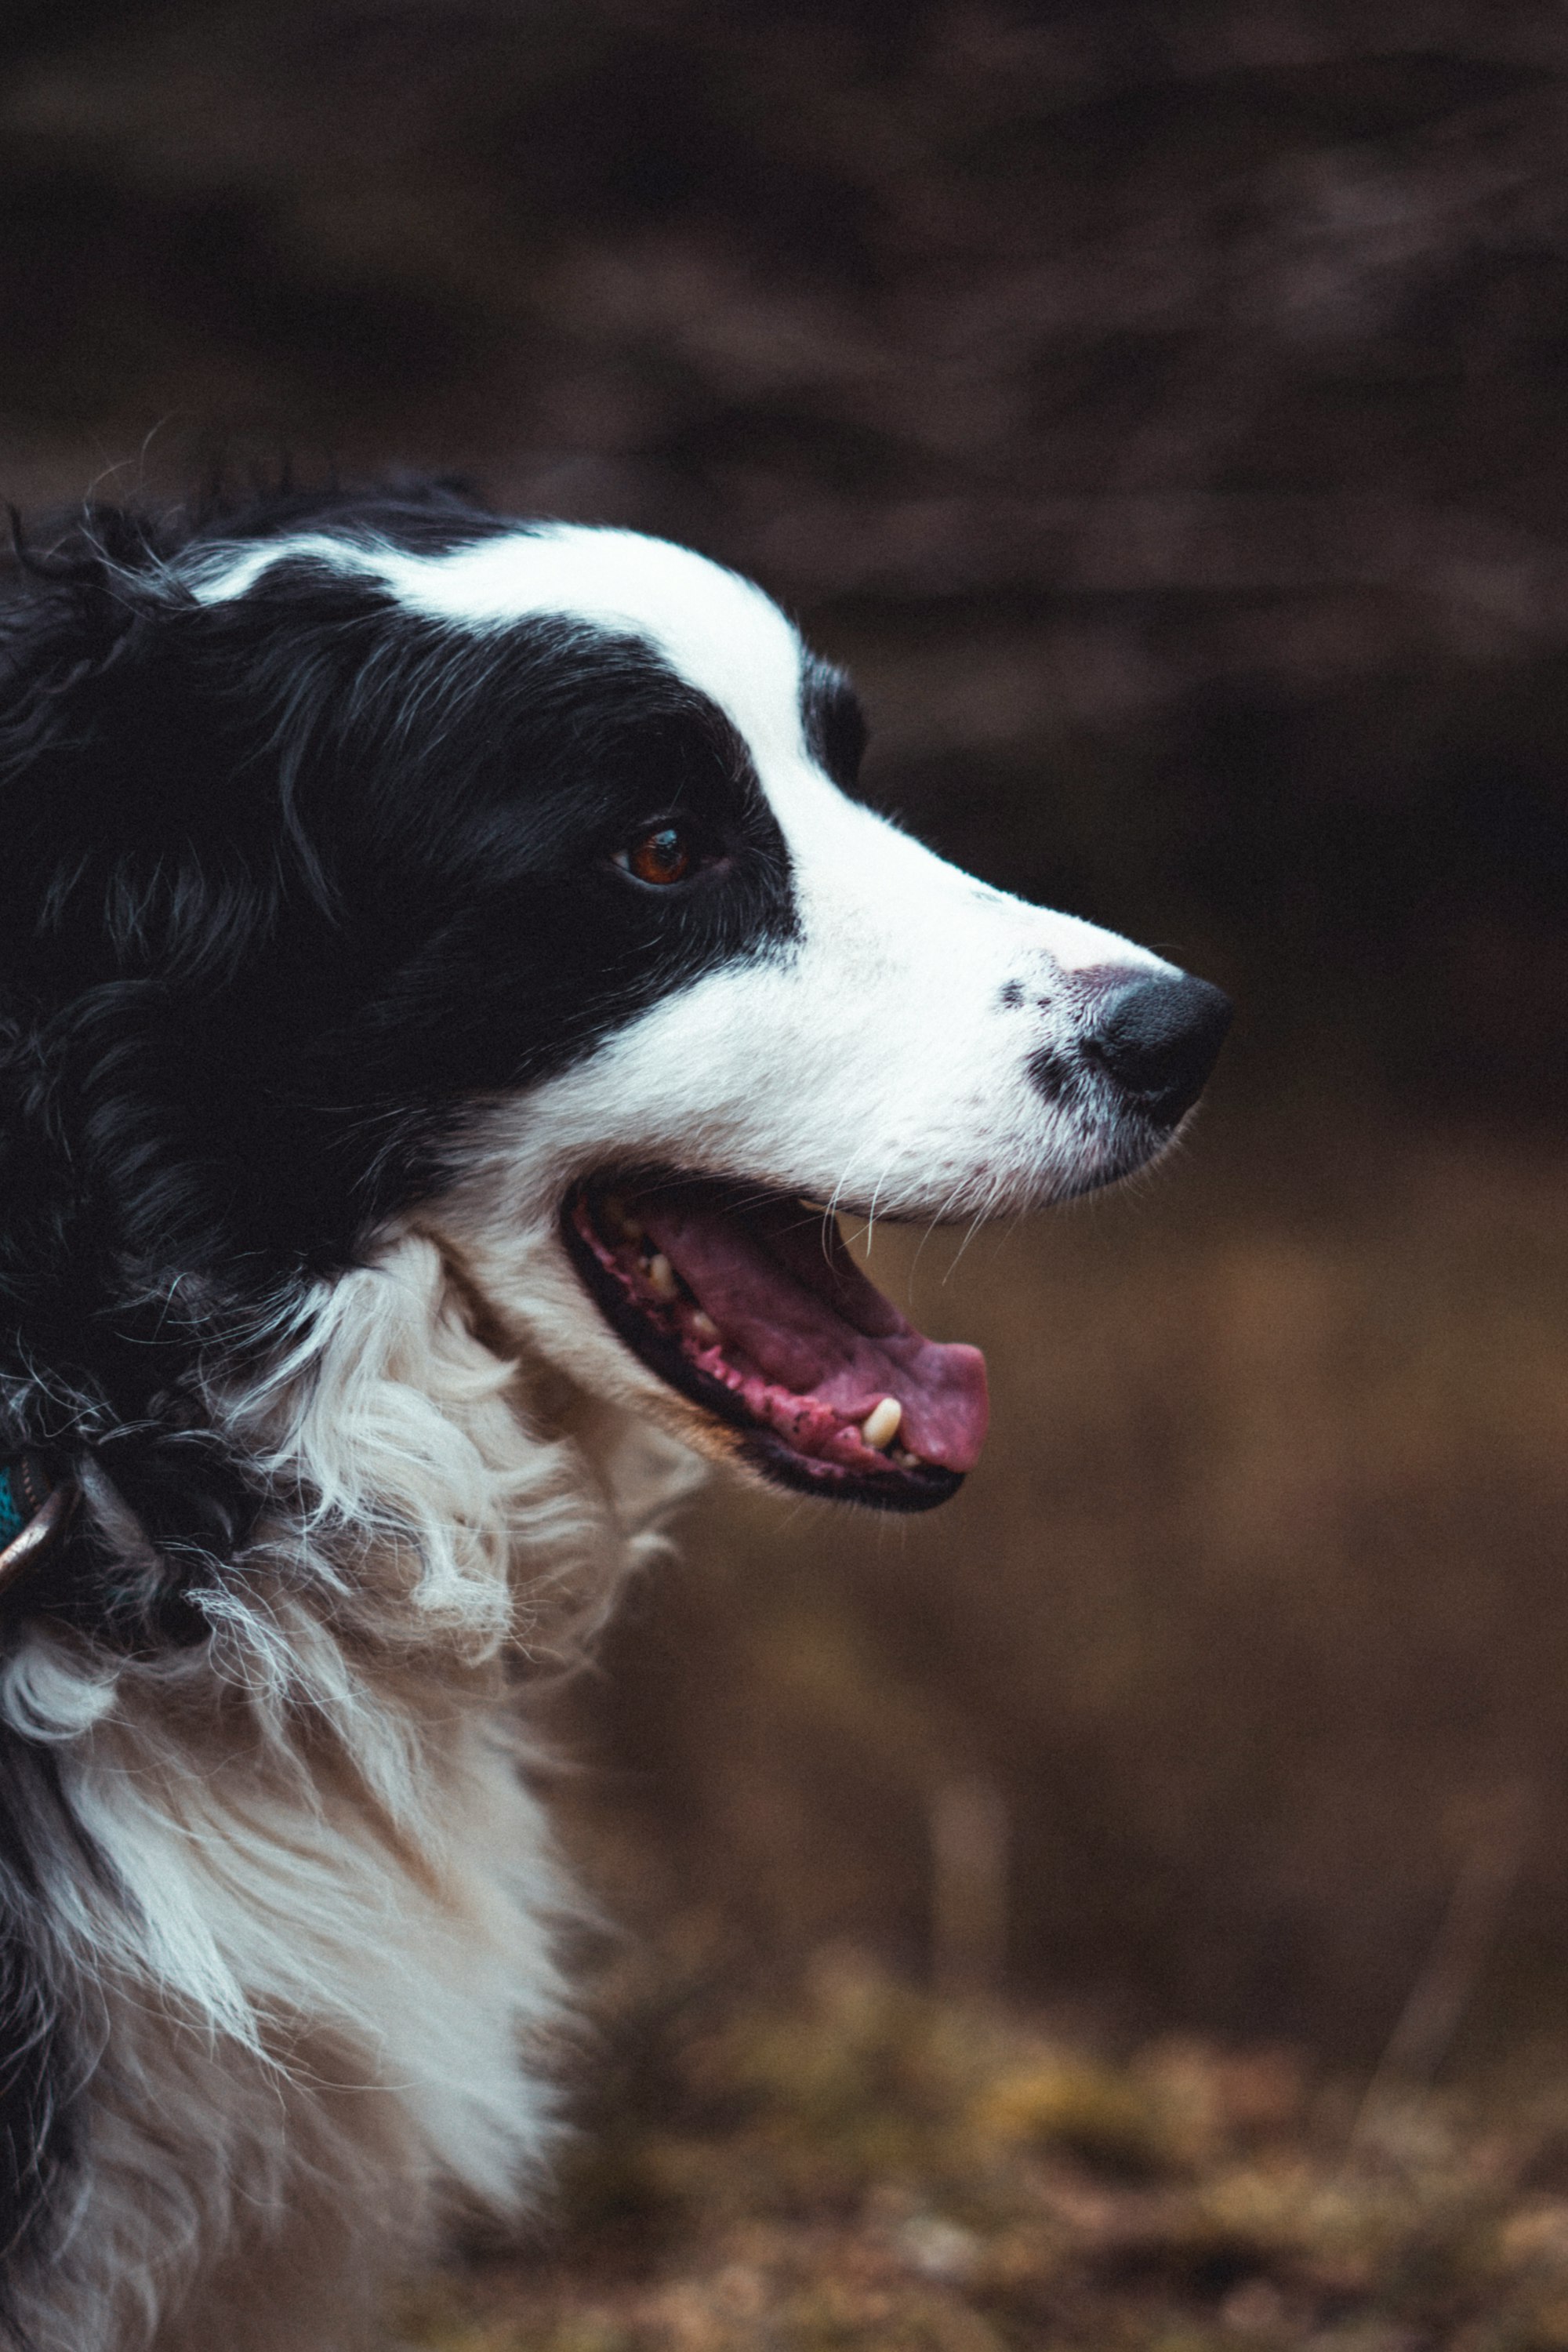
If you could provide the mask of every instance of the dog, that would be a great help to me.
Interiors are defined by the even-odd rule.
[[[955,870],[853,796],[867,730],[853,691],[757,587],[693,552],[621,530],[502,520],[447,485],[278,497],[181,521],[90,510],[46,554],[23,552],[0,618],[0,1770],[2,2336],[24,2352],[342,2352],[372,2341],[386,2281],[433,2246],[454,2203],[513,2209],[542,2181],[557,2129],[552,2061],[570,2007],[559,1945],[573,1903],[525,1770],[529,1681],[577,1655],[705,1458],[782,1488],[888,1511],[923,1511],[953,1494],[981,1452],[987,1402],[980,1352],[928,1340],[877,1290],[841,1241],[835,1213],[963,1221],[1030,1209],[1113,1181],[1165,1150],[1210,1074],[1229,1015],[1219,991],[1090,923],[1026,905]]]

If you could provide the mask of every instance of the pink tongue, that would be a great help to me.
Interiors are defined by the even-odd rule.
[[[719,1328],[728,1355],[742,1350],[765,1377],[798,1394],[816,1397],[858,1422],[885,1396],[897,1397],[904,1410],[897,1443],[925,1460],[961,1473],[973,1468],[982,1452],[988,1415],[984,1359],[974,1347],[932,1342],[909,1325],[852,1261],[832,1220],[776,1197],[740,1213],[717,1192],[686,1187],[637,1197],[634,1212]]]

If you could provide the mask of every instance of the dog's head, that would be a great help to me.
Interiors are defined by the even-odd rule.
[[[506,524],[444,497],[300,506],[161,544],[126,534],[47,569],[9,625],[7,853],[0,862],[0,957],[10,1009],[13,1219],[3,1254],[20,1351],[102,1361],[86,1366],[126,1411],[173,1328],[237,1301],[257,1328],[292,1287],[353,1264],[411,1222],[437,1236],[494,1340],[787,1486],[910,1510],[949,1495],[979,1454],[986,1413],[981,1358],[916,1333],[850,1261],[829,1213],[963,1221],[1054,1202],[1127,1174],[1168,1144],[1208,1076],[1229,1016],[1220,992],[1100,929],[1014,900],[955,870],[851,797],[866,730],[853,692],[755,586],[685,550],[615,530]]]

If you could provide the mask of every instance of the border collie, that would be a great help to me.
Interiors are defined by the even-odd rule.
[[[443,488],[271,503],[182,526],[95,511],[47,556],[24,557],[0,619],[0,1450],[16,1540],[0,1557],[0,2197],[6,2251],[1,2338],[29,2352],[341,2352],[373,2340],[384,2280],[429,2246],[452,2200],[512,2205],[548,2160],[564,1895],[515,1729],[520,1686],[583,1643],[698,1455],[806,1494],[912,1512],[950,1496],[980,1454],[987,1403],[980,1353],[927,1340],[872,1286],[840,1242],[833,1213],[964,1221],[1031,1208],[1116,1180],[1163,1149],[1209,1075],[1229,1013],[1221,993],[1111,934],[973,881],[851,797],[866,731],[852,690],[756,587],[694,553],[619,530],[500,520]]]

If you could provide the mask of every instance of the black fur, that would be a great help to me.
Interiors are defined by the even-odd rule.
[[[721,714],[637,643],[552,619],[474,633],[412,616],[373,582],[285,557],[234,600],[203,604],[188,570],[206,551],[309,529],[434,552],[504,527],[448,488],[369,499],[287,498],[185,527],[91,512],[45,557],[21,551],[0,627],[0,1448],[33,1444],[64,1468],[89,1454],[148,1538],[113,1573],[86,1528],[4,1606],[65,1617],[87,1638],[140,1649],[203,1638],[202,1594],[228,1574],[261,1500],[203,1421],[199,1374],[253,1359],[308,1282],[352,1264],[380,1220],[436,1185],[468,1104],[568,1067],[640,1007],[713,965],[787,941],[794,919],[787,856],[741,743]],[[37,1862],[27,1836],[52,1805],[40,1759],[10,1734],[0,1747],[0,2236],[16,2262],[35,2240],[48,2186],[70,2155],[68,2026],[51,1990]],[[696,846],[689,879],[652,889],[616,862],[627,842],[673,815]]]
[[[720,712],[637,644],[552,619],[471,633],[408,614],[376,584],[302,558],[282,559],[235,600],[203,605],[179,576],[205,546],[320,529],[432,550],[500,528],[448,492],[372,501],[289,499],[181,536],[120,515],[97,516],[28,572],[0,622],[0,1378],[18,1437],[60,1453],[89,1444],[170,1570],[157,1593],[97,1591],[80,1547],[52,1581],[57,1602],[125,1635],[234,1549],[254,1504],[204,1433],[191,1377],[203,1356],[258,1341],[303,1281],[350,1263],[369,1227],[434,1182],[465,1102],[563,1069],[654,997],[718,962],[787,938],[793,920],[786,856],[741,744]],[[677,813],[705,852],[689,882],[652,891],[616,866],[612,854],[635,832]]]

